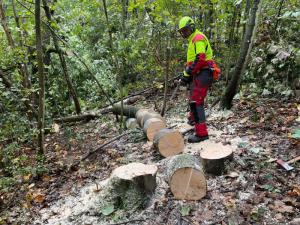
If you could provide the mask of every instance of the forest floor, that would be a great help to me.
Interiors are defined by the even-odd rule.
[[[91,156],[74,169],[70,169],[70,165],[89,151],[99,146],[119,134],[112,114],[86,123],[60,126],[56,128],[56,133],[46,136],[47,151],[46,162],[47,173],[41,176],[23,176],[14,190],[8,193],[1,193],[2,200],[8,207],[2,207],[0,224],[80,224],[84,225],[93,224],[170,225],[186,225],[215,224],[225,225],[248,224],[300,224],[300,162],[291,165],[295,168],[289,172],[277,165],[276,159],[290,160],[300,155],[300,139],[293,137],[294,129],[299,129],[300,111],[299,99],[283,100],[273,97],[264,98],[260,96],[256,98],[244,97],[234,101],[234,105],[231,111],[208,110],[210,114],[208,120],[211,136],[210,141],[230,145],[234,148],[234,161],[227,166],[227,173],[220,176],[207,175],[208,192],[204,198],[198,201],[180,201],[174,199],[162,175],[163,171],[159,170],[157,177],[157,187],[155,192],[148,200],[143,207],[117,210],[101,209],[97,207],[102,185],[116,167],[132,162],[161,165],[163,158],[153,149],[152,144],[145,139],[141,130],[136,130],[122,137]],[[174,101],[172,106],[166,115],[168,126],[176,125],[179,129],[185,126],[186,105],[184,91],[181,91]],[[185,151],[197,156],[199,152],[198,144],[188,144]],[[156,95],[138,104],[150,106],[155,102],[160,105]]]

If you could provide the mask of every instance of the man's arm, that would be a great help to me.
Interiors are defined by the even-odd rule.
[[[186,73],[190,75],[194,75],[198,73],[201,69],[208,66],[208,64],[206,60],[206,53],[205,55],[206,49],[206,43],[204,37],[201,35],[199,35],[197,39],[197,35],[195,38],[194,46],[196,54],[196,58],[192,64],[186,67]]]

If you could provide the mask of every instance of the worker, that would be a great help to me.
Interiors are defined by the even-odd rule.
[[[193,19],[187,16],[184,17],[179,20],[179,32],[184,39],[187,39],[188,43],[187,58],[186,68],[181,76],[180,81],[186,84],[190,84],[190,91],[189,102],[190,110],[188,118],[188,123],[195,126],[194,133],[188,137],[188,142],[195,143],[209,139],[207,127],[205,120],[204,101],[208,91],[214,79],[218,79],[220,71],[213,59],[213,52],[208,39],[205,35],[195,28],[195,23]]]

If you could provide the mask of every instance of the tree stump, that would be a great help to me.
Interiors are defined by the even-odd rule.
[[[156,165],[147,165],[140,163],[130,163],[130,164],[119,167],[114,170],[111,177],[114,179],[114,183],[118,183],[118,186],[123,186],[123,188],[125,188],[131,185],[135,187],[139,190],[144,193],[150,193],[154,192],[156,185],[156,174],[158,169]]]
[[[167,177],[171,191],[176,199],[189,200],[198,200],[202,198],[206,195],[207,190],[207,186],[206,181],[202,167],[200,163],[196,158],[191,155],[186,154],[177,155],[172,157],[169,161],[167,165]]]
[[[162,129],[167,127],[166,126],[165,122],[160,119],[156,118],[151,118],[150,120],[149,118],[145,124],[144,123],[143,130],[147,137],[149,141],[153,141],[153,139],[156,133]]]
[[[184,147],[184,140],[180,132],[176,130],[166,129],[159,130],[155,135],[153,141],[154,147],[156,147],[162,156],[166,157],[176,155],[183,152]]]
[[[200,158],[205,170],[205,172],[214,174],[215,175],[220,175],[224,173],[226,165],[225,167],[226,162],[232,160],[233,158],[233,151],[231,147],[222,145],[223,146],[221,146],[216,143],[217,144],[212,144],[208,145],[205,149],[200,152]]]

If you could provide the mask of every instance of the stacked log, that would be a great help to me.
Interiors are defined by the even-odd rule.
[[[151,109],[138,109],[132,106],[124,105],[123,114],[126,116],[133,117],[133,113],[138,124],[143,130],[146,136],[149,141],[154,141],[154,147],[156,147],[162,156],[166,157],[175,155],[183,152],[184,146],[184,142],[183,137],[177,130],[166,129],[166,122],[164,118],[158,113]],[[118,114],[121,112],[121,105],[114,105],[114,112]]]
[[[202,198],[206,195],[207,189],[207,185],[202,166],[198,160],[194,156],[186,154],[177,155],[172,157],[168,162],[167,167],[167,178],[171,191],[176,199],[187,200],[198,200]]]

